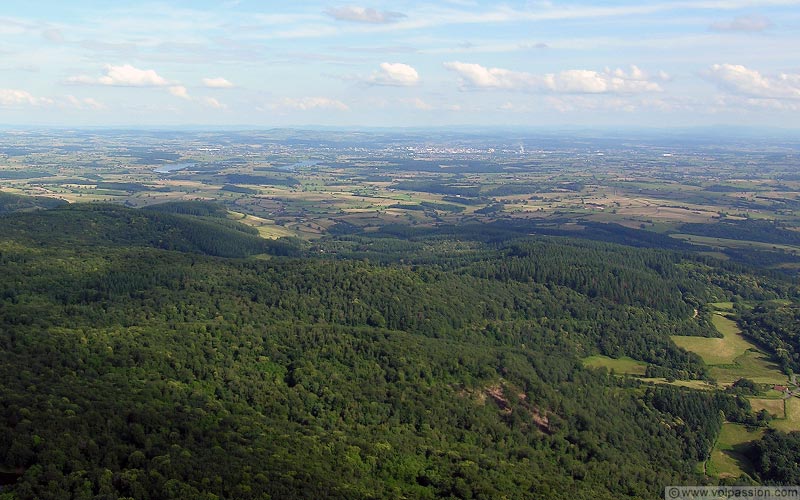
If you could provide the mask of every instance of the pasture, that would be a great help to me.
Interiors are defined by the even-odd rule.
[[[715,327],[723,336],[722,338],[711,338],[688,336],[673,336],[672,340],[680,347],[696,353],[702,357],[707,365],[727,365],[732,364],[749,349],[755,347],[743,337],[735,322],[718,314],[714,314],[711,319]]]
[[[792,397],[792,398],[785,400],[785,419],[772,421],[772,427],[785,432],[800,431],[800,398]]]
[[[785,417],[784,400],[781,398],[774,399],[770,398],[749,398],[749,399],[753,412],[758,412],[762,410],[766,410],[771,415],[775,418],[781,419]]]
[[[750,443],[761,438],[765,431],[762,429],[750,430],[742,424],[724,423],[710,458],[706,463],[706,474],[720,479],[740,477],[744,474],[752,475],[753,469],[752,462],[743,454]]]

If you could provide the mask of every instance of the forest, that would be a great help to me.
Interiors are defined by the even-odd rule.
[[[225,218],[226,211],[213,203],[177,202],[136,209],[104,204],[49,206],[12,199],[14,206],[39,208],[0,216],[0,458],[0,499],[148,499],[432,498],[647,499],[660,497],[666,484],[711,484],[696,466],[709,456],[724,422],[764,425],[740,391],[700,391],[585,367],[581,360],[588,356],[628,357],[646,363],[648,376],[673,381],[714,379],[701,358],[673,344],[671,335],[717,337],[706,303],[763,301],[766,305],[740,311],[742,328],[777,357],[787,371],[798,369],[797,308],[784,305],[800,298],[797,282],[786,275],[685,250],[679,243],[660,249],[653,234],[610,228],[595,239],[577,239],[558,232],[505,226],[417,228],[386,227],[373,233],[345,227],[311,243],[289,238],[265,241],[253,228]],[[750,481],[796,485],[797,472],[786,464],[799,458],[798,434],[770,430],[749,450],[757,467]]]

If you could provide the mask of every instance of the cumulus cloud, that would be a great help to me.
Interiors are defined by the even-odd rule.
[[[328,109],[342,111],[348,111],[349,107],[341,101],[324,97],[306,97],[302,98],[284,98],[280,103],[280,107],[292,109],[303,110]]]
[[[106,74],[96,78],[83,75],[79,76],[71,77],[67,80],[69,83],[82,84],[93,84],[113,86],[122,86],[141,87],[164,86],[170,85],[169,81],[157,74],[154,70],[150,69],[143,70],[128,64],[123,65],[105,65]]]
[[[577,69],[541,75],[498,68],[488,68],[475,63],[447,62],[443,66],[461,76],[463,86],[481,89],[497,89],[552,92],[557,93],[583,93],[588,94],[658,92],[662,90],[655,78],[651,78],[635,65],[627,72],[621,69],[598,71]],[[665,81],[670,77],[661,71],[656,79]]]
[[[222,77],[218,77],[214,78],[203,78],[202,82],[205,87],[211,88],[222,89],[233,88],[234,84],[228,80]]]
[[[725,64],[714,64],[706,74],[707,78],[722,88],[730,92],[756,98],[775,99],[800,99],[800,74],[790,74],[782,73],[772,77],[763,75],[759,72],[741,65]]]
[[[537,80],[535,76],[531,74],[511,71],[499,68],[487,68],[478,64],[470,63],[465,63],[456,61],[444,63],[444,67],[457,73],[463,80],[468,85],[480,88],[504,88],[508,89],[517,88],[534,85]]]
[[[383,11],[379,11],[375,9],[356,6],[344,6],[326,10],[326,14],[338,21],[360,22],[361,23],[382,24],[394,22],[407,16],[399,12]]]
[[[759,15],[751,15],[747,16],[740,16],[730,21],[720,22],[715,23],[710,26],[711,30],[718,31],[745,32],[760,32],[772,27],[772,22],[768,19]]]
[[[30,92],[17,89],[6,89],[0,88],[0,106],[9,107],[24,105],[37,106],[52,104],[53,103],[52,99],[33,96]]]
[[[412,67],[406,64],[400,63],[391,63],[385,62],[380,65],[380,70],[375,72],[369,79],[369,83],[380,85],[407,86],[412,86],[418,83],[420,78],[418,72]]]

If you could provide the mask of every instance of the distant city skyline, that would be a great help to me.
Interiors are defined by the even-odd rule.
[[[0,125],[101,126],[258,126],[427,127],[465,125],[505,126],[674,127],[718,125],[800,128],[800,0],[717,0],[640,2],[613,0],[608,2],[538,1],[483,2],[474,0],[339,2],[276,2],[248,0],[151,1],[147,2],[82,0],[68,1],[35,1],[5,5],[0,17]]]

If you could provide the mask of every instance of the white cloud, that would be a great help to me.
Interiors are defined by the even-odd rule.
[[[233,88],[234,84],[226,79],[222,77],[218,77],[214,78],[203,78],[202,82],[205,87],[211,88],[222,89]]]
[[[0,106],[7,107],[23,105],[38,106],[51,104],[53,103],[52,99],[46,98],[36,97],[27,91],[15,89],[4,89],[0,88]]]
[[[652,80],[638,66],[632,66],[627,74],[623,69],[612,70],[607,69],[602,72],[578,69],[540,75],[497,68],[488,68],[474,63],[448,62],[443,65],[458,74],[462,79],[462,83],[468,87],[483,89],[504,89],[511,90],[544,91],[559,93],[624,93],[657,92],[662,90],[659,84]],[[660,72],[658,78],[662,80],[668,79],[667,73]]]
[[[713,23],[710,27],[712,30],[719,31],[750,32],[760,32],[772,27],[772,22],[768,19],[759,15],[750,15],[748,16],[740,16],[730,21]]]
[[[204,105],[210,108],[217,109],[227,109],[227,106],[216,99],[212,97],[204,97],[200,100]]]
[[[170,85],[170,82],[159,75],[152,69],[143,70],[128,64],[123,65],[105,65],[106,74],[96,78],[83,75],[79,76],[71,77],[67,80],[69,83],[84,84],[95,84],[113,86],[129,86],[134,87],[165,86]]]
[[[83,109],[102,110],[107,108],[104,104],[100,102],[93,98],[78,98],[73,95],[67,95],[66,98],[69,103],[73,106],[79,109]]]
[[[177,86],[170,86],[168,90],[174,96],[187,100],[191,100],[191,99],[185,86],[175,85]]]
[[[349,107],[341,101],[324,97],[305,97],[296,99],[292,98],[285,98],[280,102],[279,106],[285,108],[301,110],[328,109],[342,111],[348,111]]]
[[[741,65],[723,64],[714,64],[707,73],[708,78],[722,88],[733,93],[757,98],[776,99],[800,99],[800,74],[790,74],[782,73],[774,77],[764,76],[759,72]]]
[[[375,72],[369,79],[370,83],[380,85],[409,86],[416,85],[420,79],[418,72],[412,67],[406,64],[400,63],[391,63],[385,62],[380,65],[380,71]]]
[[[477,64],[471,63],[456,62],[444,62],[444,67],[459,74],[466,83],[471,86],[481,88],[490,88],[509,89],[531,87],[537,84],[541,79],[528,73],[510,71],[505,69],[497,68],[487,68]]]
[[[376,9],[357,6],[342,6],[344,7],[331,8],[326,11],[326,14],[338,21],[345,21],[376,24],[381,24],[395,22],[407,16],[399,12],[381,11],[377,11]]]

